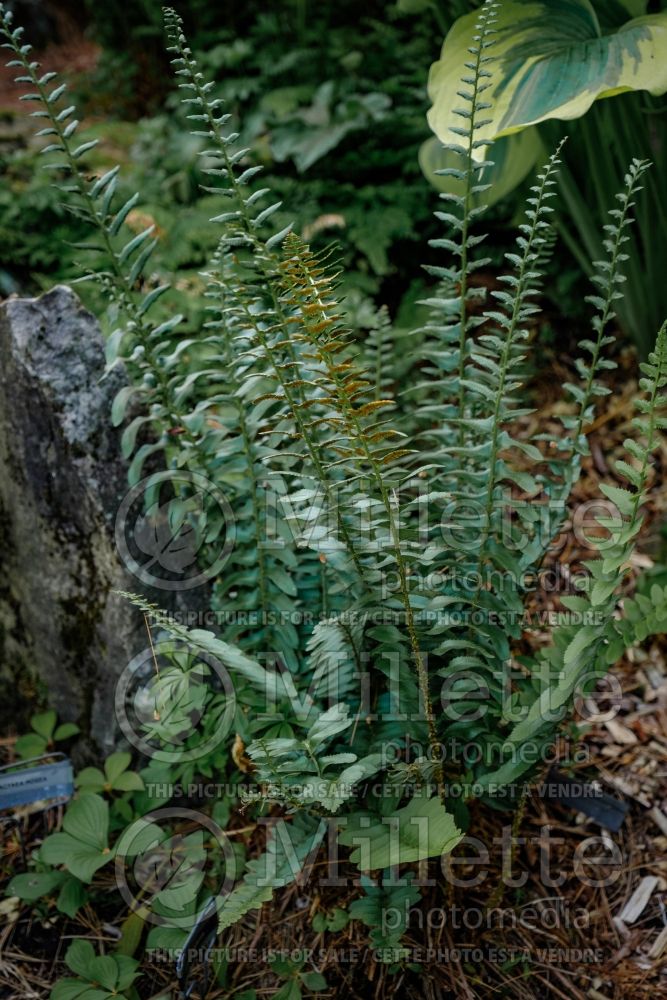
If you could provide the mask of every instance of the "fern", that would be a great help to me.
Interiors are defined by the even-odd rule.
[[[482,96],[491,87],[490,50],[493,44],[493,28],[499,5],[487,0],[480,11],[470,52],[471,60],[465,64],[468,74],[461,81],[462,89],[457,92],[463,104],[455,113],[463,123],[450,129],[458,141],[443,144],[443,148],[459,159],[460,167],[445,168],[437,173],[454,178],[462,186],[462,193],[443,193],[439,196],[450,204],[452,211],[436,212],[436,217],[455,229],[456,239],[442,238],[431,241],[431,246],[448,250],[458,262],[447,268],[430,268],[431,272],[444,279],[459,292],[454,299],[446,299],[440,305],[446,314],[456,318],[456,323],[446,328],[446,340],[453,345],[453,355],[447,366],[454,364],[457,375],[451,384],[457,395],[456,413],[462,418],[467,414],[466,388],[464,381],[468,335],[482,320],[468,315],[470,302],[479,296],[469,284],[473,272],[489,263],[485,257],[472,261],[471,252],[485,237],[471,233],[472,224],[484,211],[483,204],[473,205],[473,200],[482,195],[489,185],[481,184],[483,171],[491,165],[487,159],[478,157],[479,150],[486,150],[487,143],[477,138],[476,134],[489,122],[483,115],[491,106]],[[459,448],[463,446],[465,439],[465,424],[459,423],[457,434]]]
[[[248,863],[243,880],[228,893],[217,897],[218,921],[218,930],[222,931],[236,923],[249,912],[260,907],[271,899],[276,889],[290,884],[298,878],[304,866],[316,853],[326,831],[326,824],[302,812],[289,825],[282,818],[272,827],[265,852],[258,858]]]
[[[639,463],[638,469],[619,461],[617,469],[632,485],[634,492],[604,483],[601,490],[618,508],[621,518],[599,518],[598,523],[609,531],[610,537],[604,543],[604,556],[586,563],[591,576],[584,582],[582,596],[562,598],[562,602],[569,611],[581,617],[584,624],[568,624],[554,630],[553,643],[533,666],[533,675],[540,680],[542,691],[509,735],[506,746],[516,754],[515,758],[481,779],[484,785],[503,784],[523,774],[531,765],[522,758],[521,749],[530,739],[539,738],[547,729],[547,738],[551,735],[583,677],[591,684],[619,657],[628,641],[646,637],[653,623],[658,631],[665,619],[665,595],[657,587],[654,594],[657,603],[640,627],[636,628],[636,614],[639,604],[630,605],[632,617],[619,625],[615,618],[616,592],[627,570],[642,521],[641,504],[645,498],[650,468],[650,458],[658,442],[658,430],[667,428],[667,419],[660,412],[667,404],[667,323],[658,334],[655,350],[641,366],[643,374],[640,385],[647,398],[637,400],[638,415],[633,426],[643,438],[643,443],[633,439],[626,441],[627,450]]]
[[[2,45],[14,54],[8,65],[22,70],[15,80],[31,88],[19,99],[39,105],[30,115],[44,125],[36,134],[49,140],[40,153],[51,158],[45,167],[63,176],[58,186],[67,198],[67,208],[89,225],[97,236],[97,242],[79,244],[76,248],[94,257],[102,256],[105,268],[99,271],[86,264],[82,265],[82,279],[98,282],[124,321],[124,325],[113,330],[108,341],[108,356],[113,362],[124,344],[128,363],[138,371],[150,373],[150,380],[134,385],[120,397],[114,415],[119,424],[131,395],[140,395],[145,406],[175,431],[188,433],[183,424],[183,415],[175,404],[158,360],[168,337],[183,317],[175,316],[155,326],[149,320],[150,311],[169,287],[165,284],[144,292],[140,286],[141,278],[155,246],[154,227],[150,226],[135,235],[127,226],[128,216],[139,200],[138,193],[118,204],[118,168],[114,167],[98,178],[89,179],[84,167],[86,155],[98,145],[98,139],[81,140],[75,105],[67,103],[67,84],[56,84],[57,74],[53,71],[42,73],[38,62],[31,58],[32,46],[22,43],[23,28],[12,28],[12,14],[3,3],[0,7],[0,33],[6,40]]]
[[[323,817],[333,816],[361,871],[425,859],[453,849],[463,835],[447,812],[447,782],[474,779],[470,794],[489,795],[530,775],[534,745],[552,742],[580,686],[586,691],[628,646],[667,625],[667,587],[618,603],[639,529],[658,435],[666,428],[667,328],[663,327],[641,377],[637,420],[617,472],[630,487],[602,486],[621,519],[599,519],[608,534],[579,594],[562,598],[568,614],[508,689],[508,668],[522,640],[527,595],[558,525],[587,449],[585,430],[604,391],[598,377],[613,364],[607,358],[634,199],[648,164],[634,160],[606,230],[605,259],[596,265],[593,332],[576,367],[580,382],[565,387],[574,407],[556,449],[546,447],[543,434],[526,441],[515,426],[528,413],[524,384],[542,271],[553,246],[552,207],[559,148],[537,176],[506,272],[488,303],[474,288],[474,271],[488,262],[476,257],[488,159],[479,135],[485,121],[497,3],[485,0],[461,88],[455,141],[446,147],[460,166],[447,171],[456,187],[437,217],[450,231],[433,245],[449,254],[445,265],[427,269],[439,282],[426,302],[431,311],[413,369],[395,363],[396,341],[385,310],[380,312],[361,350],[344,319],[332,265],[286,227],[273,231],[280,203],[270,198],[211,82],[205,80],[173,9],[164,12],[170,52],[193,132],[206,139],[207,191],[221,200],[217,250],[205,270],[206,322],[185,338],[177,317],[154,324],[151,311],[167,286],[149,290],[142,276],[155,241],[150,229],[128,238],[126,220],[138,198],[120,199],[117,169],[91,181],[82,165],[93,145],[74,138],[79,126],[50,74],[42,74],[2,6],[0,28],[52,141],[45,151],[64,178],[63,193],[97,236],[87,247],[102,266],[83,265],[83,277],[100,282],[121,319],[110,338],[109,361],[126,360],[131,382],[114,405],[113,422],[121,423],[130,398],[144,407],[122,435],[135,482],[150,451],[163,450],[169,466],[202,472],[232,499],[237,542],[214,587],[213,608],[233,618],[221,635],[182,626],[141,596],[125,595],[162,631],[189,649],[217,657],[235,680],[239,736],[247,740],[245,803],[294,812],[292,849],[283,819],[239,885],[218,902],[221,930],[270,899],[275,888],[295,879],[324,835]],[[174,656],[160,692],[181,733],[191,704],[178,698],[192,672],[200,698],[203,673],[192,658]],[[442,744],[451,737],[489,750],[471,770],[453,754],[442,764]],[[359,917],[376,929],[377,908],[386,898],[384,885],[353,904]],[[376,803],[366,781],[385,771],[391,794]],[[207,509],[205,555],[218,541],[222,526]],[[558,502],[545,532],[538,508],[543,499]],[[434,693],[439,682],[447,696],[436,714]],[[405,401],[398,414],[393,394],[399,386]],[[396,760],[387,759],[387,743],[395,744]],[[415,899],[411,887],[401,897],[406,905]],[[220,709],[211,696],[205,710]]]

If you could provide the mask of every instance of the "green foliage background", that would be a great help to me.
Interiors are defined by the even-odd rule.
[[[438,229],[432,214],[436,198],[418,163],[418,150],[428,135],[426,81],[429,64],[438,56],[442,37],[455,17],[471,8],[469,3],[430,5],[385,2],[325,4],[286,0],[273,4],[211,5],[199,1],[178,5],[207,75],[219,81],[219,89],[257,163],[262,163],[273,191],[288,205],[283,224],[293,221],[317,251],[333,243],[346,275],[344,293],[356,327],[371,326],[371,302],[387,305],[399,328],[408,328],[420,319],[417,304],[428,282],[414,265],[416,253]],[[199,272],[213,252],[215,237],[207,223],[219,206],[199,188],[205,179],[195,154],[204,142],[187,135],[163,48],[160,4],[151,0],[133,4],[88,5],[90,21],[86,33],[103,47],[97,68],[75,80],[75,95],[84,109],[107,115],[94,131],[103,141],[90,163],[97,169],[121,161],[128,191],[142,190],[141,211],[156,220],[161,236],[154,261],[162,275],[175,274],[183,311],[197,322],[195,299],[202,286]],[[0,145],[0,169],[5,177],[0,193],[0,291],[36,291],[73,276],[78,253],[66,244],[81,240],[84,230],[63,209],[47,175],[35,169],[34,147],[22,139]],[[501,232],[494,242],[500,261],[504,247]],[[514,206],[505,204],[496,219],[510,216]],[[4,115],[12,135],[12,112]]]

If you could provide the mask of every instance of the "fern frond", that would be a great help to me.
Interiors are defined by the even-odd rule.
[[[480,318],[468,315],[471,301],[480,295],[469,284],[473,272],[489,263],[488,258],[473,260],[471,251],[484,240],[485,236],[472,234],[472,225],[484,211],[483,202],[473,207],[475,198],[479,203],[488,186],[481,182],[483,171],[491,165],[486,156],[487,142],[477,138],[477,134],[489,122],[485,114],[492,105],[482,97],[491,86],[490,49],[494,43],[493,34],[499,4],[493,0],[485,0],[480,10],[470,51],[470,59],[465,62],[466,74],[461,81],[461,90],[457,91],[462,103],[454,112],[461,120],[461,126],[450,127],[456,141],[443,144],[444,149],[458,157],[461,165],[436,172],[451,177],[462,186],[462,194],[441,193],[440,198],[448,203],[447,211],[435,212],[435,216],[454,230],[454,236],[432,240],[430,245],[450,251],[456,263],[444,268],[430,268],[432,272],[445,279],[457,290],[454,296],[443,301],[441,307],[447,318],[456,319],[442,332],[452,347],[446,370],[455,373],[446,381],[457,402],[456,412],[463,418],[469,412],[464,376],[467,355],[468,333],[482,322]],[[466,428],[463,422],[455,429],[459,448],[464,446]],[[479,150],[484,149],[484,159],[479,159]]]
[[[94,253],[94,262],[104,261],[102,268],[81,264],[82,279],[98,283],[120,316],[122,324],[112,331],[107,341],[107,362],[113,365],[121,356],[132,378],[132,384],[121,391],[114,404],[112,419],[116,426],[122,422],[130,399],[139,399],[149,415],[143,422],[151,422],[158,431],[158,441],[141,449],[130,469],[131,483],[139,479],[143,460],[154,450],[169,448],[174,436],[180,437],[182,446],[197,448],[188,428],[187,413],[181,410],[175,398],[169,375],[170,338],[183,317],[175,314],[163,322],[153,323],[150,318],[152,309],[169,287],[166,283],[152,289],[144,286],[143,275],[156,244],[153,225],[136,234],[127,226],[128,219],[139,198],[138,194],[119,200],[119,167],[114,167],[99,177],[90,177],[84,166],[86,154],[95,148],[98,141],[82,139],[74,105],[67,102],[67,85],[58,83],[55,72],[42,73],[38,62],[33,59],[31,46],[22,42],[23,28],[12,28],[12,13],[0,4],[0,35],[5,39],[3,46],[15,57],[7,64],[20,70],[16,81],[30,88],[20,99],[40,105],[32,114],[39,123],[48,122],[36,132],[50,140],[40,153],[49,159],[45,166],[61,176],[57,186],[64,196],[66,206],[89,225],[97,235],[97,242],[80,247]],[[128,455],[134,450],[137,431],[142,424],[138,420],[125,436],[124,446]]]
[[[324,443],[338,456],[327,468],[343,468],[346,485],[356,484],[366,476],[372,486],[373,494],[359,498],[368,507],[373,541],[382,555],[382,568],[394,564],[399,580],[399,596],[411,645],[414,665],[428,725],[430,741],[435,754],[438,745],[427,670],[418,634],[409,579],[409,567],[402,509],[388,486],[386,467],[394,468],[396,462],[411,452],[408,448],[396,448],[385,443],[387,433],[397,433],[383,420],[377,421],[374,414],[392,404],[392,400],[369,400],[369,380],[347,355],[350,335],[343,329],[333,292],[333,278],[300,238],[291,233],[285,239],[285,259],[282,269],[285,286],[285,300],[298,331],[295,336],[310,348],[302,354],[315,367],[313,385],[322,395],[318,400],[330,409],[322,420],[330,434]]]
[[[629,239],[628,231],[633,223],[632,211],[635,197],[640,190],[642,177],[650,166],[649,162],[635,159],[630,165],[624,179],[624,189],[614,197],[619,206],[609,210],[610,222],[604,226],[605,234],[603,246],[607,254],[605,259],[595,262],[592,280],[597,292],[586,299],[596,309],[592,319],[594,338],[581,341],[580,345],[587,355],[576,360],[577,371],[581,379],[581,384],[566,383],[564,387],[576,405],[575,414],[562,417],[562,423],[567,433],[558,444],[558,454],[550,458],[551,480],[545,484],[545,492],[549,500],[549,525],[544,525],[542,532],[543,544],[532,553],[530,559],[525,560],[525,572],[538,574],[551,540],[562,530],[567,514],[567,501],[581,472],[581,459],[589,450],[584,428],[594,417],[596,400],[609,394],[609,390],[598,381],[599,375],[616,367],[616,363],[605,356],[606,350],[614,341],[614,336],[609,333],[609,326],[615,317],[614,305],[622,296],[622,287],[624,282],[623,267],[629,256],[622,249]]]
[[[306,813],[300,813],[288,824],[283,818],[272,824],[265,852],[258,858],[248,862],[243,880],[228,893],[217,897],[218,931],[222,931],[236,923],[249,912],[262,906],[271,899],[275,890],[290,884],[298,878],[305,865],[315,857],[327,828],[324,821],[310,816]]]
[[[572,449],[578,454],[587,453],[587,441],[582,435],[584,427],[593,417],[592,399],[608,394],[607,390],[595,381],[600,370],[614,369],[615,363],[603,357],[604,348],[613,343],[614,338],[607,333],[608,324],[616,317],[614,309],[615,303],[623,297],[621,287],[625,280],[622,267],[628,259],[628,254],[623,252],[623,248],[630,238],[628,232],[633,222],[634,199],[640,190],[642,177],[652,164],[635,158],[630,165],[624,179],[624,189],[615,196],[619,206],[609,210],[610,222],[604,226],[605,237],[602,244],[607,253],[606,259],[594,262],[594,273],[591,280],[596,286],[596,293],[586,298],[596,311],[591,321],[596,339],[582,341],[580,345],[590,356],[590,361],[578,358],[577,369],[583,386],[567,384],[566,388],[577,402],[578,414],[574,420],[564,420],[565,427],[573,432]]]
[[[616,593],[628,569],[642,520],[641,507],[648,486],[651,456],[658,443],[660,431],[667,428],[667,419],[662,413],[667,404],[667,322],[659,332],[654,351],[641,367],[643,375],[639,385],[646,397],[636,400],[638,415],[632,423],[640,438],[626,443],[629,451],[640,459],[641,465],[629,473],[633,492],[605,484],[600,488],[616,506],[620,516],[599,518],[598,523],[609,532],[609,538],[599,544],[603,555],[585,564],[591,576],[583,582],[581,596],[562,598],[562,604],[580,621],[554,629],[552,646],[542,652],[534,665],[533,674],[534,683],[539,683],[541,691],[511,732],[506,742],[506,753],[514,751],[510,759],[497,769],[483,776],[480,782],[487,787],[506,783],[526,772],[531,766],[521,752],[529,740],[551,737],[578,686],[590,687],[606,670],[619,651],[621,642],[632,637],[633,631],[615,622]],[[654,623],[658,626],[665,616],[664,605],[658,604]],[[625,462],[619,470],[625,476]],[[655,593],[661,602],[664,595]]]

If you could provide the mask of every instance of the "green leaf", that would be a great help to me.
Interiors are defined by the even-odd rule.
[[[109,808],[107,802],[97,795],[85,795],[72,802],[66,811],[63,823],[63,830],[82,843],[98,850],[104,849],[107,845],[107,840],[109,816]]]
[[[31,719],[31,725],[35,732],[39,734],[47,743],[51,741],[57,720],[57,713],[51,710],[46,712],[34,715]]]
[[[297,979],[293,979],[283,985],[274,995],[274,1000],[301,1000],[302,994],[300,985]]]
[[[635,501],[635,496],[627,490],[605,483],[600,483],[600,489],[603,494],[614,503],[622,515],[629,516],[633,513]]]
[[[138,974],[139,962],[131,956],[117,952],[113,956],[117,967],[118,973],[117,989],[122,991],[126,990],[141,973]],[[136,916],[136,914],[131,914],[131,916]]]
[[[113,785],[117,777],[127,770],[131,762],[131,754],[127,752],[114,752],[104,762],[104,769],[108,782]]]
[[[98,850],[85,844],[66,833],[54,833],[45,839],[40,849],[40,858],[47,863],[57,865],[64,864],[72,875],[84,882],[90,882],[95,872],[114,857],[108,849]],[[92,795],[84,795],[81,800],[92,797]]]
[[[491,121],[476,132],[476,140],[482,143],[552,118],[568,120],[583,116],[595,100],[625,91],[645,90],[656,96],[667,91],[667,12],[632,19],[604,36],[590,0],[551,0],[547,2],[508,0],[499,6],[489,67],[493,74],[491,85],[482,98],[492,106],[482,117]],[[458,93],[475,32],[479,12],[472,12],[458,19],[447,34],[439,61],[432,65],[427,86],[433,103],[428,115],[429,125],[442,142],[452,142],[451,127],[460,128],[461,120],[454,112],[465,105]],[[484,153],[482,145],[475,152],[480,160]]]
[[[64,832],[56,832],[45,839],[40,849],[40,858],[47,863],[57,865],[64,864],[71,873],[83,882],[89,882],[97,870],[114,857],[107,846],[108,826],[108,804],[95,793],[82,795],[69,805],[62,824]]]
[[[59,911],[64,913],[71,918],[74,918],[79,909],[84,905],[87,899],[87,894],[84,886],[76,877],[68,877],[62,886],[56,902],[56,906]]]
[[[58,981],[53,987],[49,995],[51,1000],[80,1000],[83,996],[90,988],[89,983],[80,979],[75,979],[67,977]]]
[[[334,706],[322,714],[312,726],[308,734],[308,741],[311,745],[316,746],[325,742],[352,725],[353,719],[348,716],[348,706],[342,703]]]
[[[599,630],[596,626],[588,625],[580,628],[567,647],[563,655],[563,660],[565,665],[569,665],[578,659],[581,655],[599,635]]]
[[[90,978],[105,988],[111,991],[115,990],[118,978],[118,969],[114,958],[110,956],[97,956],[92,960],[91,967]]]
[[[456,826],[454,820],[437,797],[429,799],[415,795],[405,807],[379,821],[377,816],[366,813],[352,814],[338,837],[339,842],[347,846],[355,846],[349,859],[364,871],[392,867],[393,865],[417,861],[449,853],[464,835]]]
[[[328,985],[326,979],[321,973],[315,972],[308,972],[299,974],[301,979],[306,988],[312,991],[323,991],[327,989]]]
[[[143,780],[138,773],[128,771],[120,775],[114,780],[113,785],[114,790],[121,791],[143,791],[145,787]]]
[[[36,872],[16,875],[12,878],[7,887],[7,894],[16,896],[27,902],[32,902],[50,893],[61,884],[66,876],[61,872],[54,871],[40,873]]]
[[[114,398],[111,411],[111,422],[114,427],[120,425],[124,419],[126,410],[132,396],[137,391],[137,387],[132,385],[126,385],[120,389]]]
[[[15,745],[15,749],[20,758],[25,760],[42,755],[47,747],[47,743],[44,738],[36,734],[28,733],[18,738]]]
[[[106,779],[104,774],[98,768],[92,767],[86,767],[75,776],[75,786],[86,792],[101,792],[104,788]]]
[[[138,912],[130,912],[121,925],[121,937],[116,949],[117,956],[131,956],[135,954],[140,945],[143,932],[146,923]]]
[[[75,939],[69,946],[64,959],[67,966],[76,974],[84,978],[90,979],[90,972],[92,964],[95,958],[95,952],[92,944],[89,940],[83,939]]]
[[[80,733],[80,728],[74,723],[69,722],[67,723],[63,723],[56,728],[53,737],[55,741],[62,741],[71,738],[71,737]]]

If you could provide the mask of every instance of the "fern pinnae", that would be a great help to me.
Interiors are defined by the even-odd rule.
[[[486,310],[485,316],[495,321],[503,331],[504,337],[501,351],[496,363],[494,358],[496,337],[491,338],[491,351],[487,352],[485,342],[490,338],[482,337],[480,346],[473,352],[472,360],[478,364],[491,365],[486,376],[490,384],[496,383],[494,389],[495,397],[491,414],[491,440],[489,456],[489,472],[482,504],[482,519],[477,563],[480,570],[491,531],[494,497],[499,475],[498,458],[504,421],[510,417],[511,397],[507,391],[513,368],[523,359],[516,355],[517,344],[528,335],[522,325],[529,316],[533,315],[537,307],[528,303],[536,291],[534,286],[535,266],[544,239],[542,232],[550,227],[544,217],[551,210],[546,201],[555,194],[548,189],[554,184],[553,175],[558,165],[562,142],[551,156],[533,189],[533,197],[528,199],[527,222],[520,226],[521,234],[516,241],[521,254],[509,254],[507,259],[515,265],[516,275],[505,275],[500,279],[511,287],[512,291],[496,291],[492,293],[508,312]],[[470,380],[464,380],[472,391],[479,390],[480,384],[473,375]],[[520,383],[513,382],[510,389],[511,394]],[[481,589],[482,583],[480,571],[477,594]]]
[[[276,564],[265,544],[265,526],[262,520],[262,502],[260,476],[269,449],[258,441],[256,430],[250,424],[256,417],[258,406],[249,411],[243,390],[242,375],[247,373],[248,361],[241,359],[246,343],[242,333],[235,336],[230,326],[233,312],[227,305],[239,280],[233,275],[233,267],[221,245],[214,254],[209,271],[202,276],[207,280],[207,311],[210,317],[204,325],[217,345],[225,377],[224,393],[220,397],[233,411],[235,425],[229,432],[238,436],[244,461],[244,472],[240,483],[235,484],[235,508],[242,511],[244,499],[249,500],[252,526],[252,561],[257,570],[257,583],[259,590],[259,607],[245,606],[252,597],[254,586],[252,582],[245,586],[249,591],[246,601],[235,599],[235,604],[243,611],[258,611],[261,616],[260,626],[239,639],[243,647],[278,653],[291,671],[296,671],[298,667],[296,652],[298,637],[294,628],[286,623],[273,624],[273,615],[285,610],[283,589],[275,585]],[[236,575],[227,568],[223,580],[218,581],[214,597],[218,600],[218,587],[228,601],[230,589],[243,591],[247,574],[245,554],[238,541],[230,556],[232,565],[236,562],[240,570]],[[297,558],[290,551],[287,563],[284,552],[278,569],[292,578]],[[211,476],[218,481],[214,461]],[[230,473],[229,457],[223,467]]]
[[[417,630],[399,519],[383,474],[383,465],[410,453],[410,449],[397,449],[376,443],[376,435],[387,433],[383,421],[380,430],[375,422],[366,427],[365,420],[379,408],[393,404],[391,400],[364,401],[369,383],[364,373],[347,360],[340,362],[337,358],[350,336],[341,329],[332,294],[332,280],[306,245],[291,232],[286,238],[284,248],[286,258],[283,268],[289,301],[296,309],[296,317],[312,344],[323,373],[319,380],[332,404],[335,433],[341,420],[351,446],[344,448],[344,461],[350,466],[354,478],[369,474],[385,513],[389,535],[389,547],[398,572],[401,600],[429,733],[429,741],[437,761],[439,747],[427,670]],[[443,794],[442,774],[438,787]]]
[[[554,713],[563,711],[583,677],[591,684],[621,655],[628,645],[649,633],[651,628],[661,631],[667,621],[667,593],[655,592],[655,613],[650,624],[645,620],[643,629],[635,629],[629,620],[616,621],[617,609],[616,591],[628,569],[642,520],[640,509],[648,488],[650,459],[658,443],[658,432],[667,429],[667,418],[661,412],[667,405],[667,321],[658,333],[655,349],[641,366],[640,388],[647,396],[634,402],[639,415],[633,419],[633,427],[640,439],[625,441],[626,449],[642,463],[638,470],[622,462],[617,463],[617,470],[633,485],[634,493],[616,486],[601,484],[602,493],[617,506],[620,517],[598,517],[598,524],[609,532],[602,555],[585,563],[591,576],[582,583],[582,595],[561,597],[562,604],[582,620],[555,628],[552,645],[538,652],[533,671],[534,678],[542,678],[542,688],[519,722],[515,724],[506,741],[506,750],[514,749],[514,755],[497,768],[481,777],[481,787],[509,783],[529,769],[532,762],[522,756],[522,748],[543,733],[552,734]]]
[[[219,113],[223,103],[221,99],[210,97],[215,82],[205,80],[192,53],[183,30],[182,18],[171,8],[164,8],[165,27],[176,75],[182,79],[178,86],[193,95],[183,99],[183,103],[196,108],[186,116],[192,121],[205,123],[206,129],[193,129],[192,134],[212,140],[215,148],[203,150],[201,155],[221,160],[223,166],[206,169],[208,173],[226,182],[228,186],[204,188],[211,193],[229,197],[235,206],[231,212],[225,212],[211,220],[230,230],[224,238],[229,248],[246,246],[254,251],[252,264],[258,267],[264,277],[272,302],[273,309],[280,321],[284,320],[275,286],[275,249],[292,228],[291,224],[281,231],[264,240],[260,236],[260,230],[280,207],[279,201],[258,212],[257,205],[270,191],[266,188],[244,194],[250,182],[261,170],[262,166],[238,167],[250,149],[238,147],[238,133],[224,134],[223,130],[232,118],[229,113]]]
[[[596,293],[585,300],[595,307],[592,323],[594,338],[581,341],[580,345],[590,357],[586,359],[579,357],[575,362],[582,384],[565,383],[564,388],[575,402],[576,414],[560,418],[568,435],[559,443],[559,454],[550,461],[550,467],[559,475],[547,487],[548,494],[555,503],[555,516],[548,532],[544,533],[545,540],[540,553],[532,562],[532,572],[539,572],[547,553],[551,538],[560,532],[565,521],[567,500],[581,472],[581,458],[589,451],[584,429],[593,416],[595,399],[609,394],[609,390],[597,381],[600,371],[614,369],[617,363],[605,357],[605,349],[614,342],[614,336],[608,332],[609,325],[615,317],[614,304],[622,295],[620,288],[625,280],[622,271],[628,256],[622,250],[629,237],[626,233],[633,223],[634,198],[641,189],[642,176],[651,167],[648,161],[632,160],[624,179],[624,189],[615,196],[619,206],[609,210],[610,222],[604,226],[605,235],[603,246],[607,253],[606,258],[595,262],[592,280],[596,287]]]
[[[477,139],[476,135],[490,120],[479,117],[492,106],[481,98],[489,88],[492,74],[487,67],[492,57],[486,54],[493,43],[493,28],[499,7],[495,0],[485,0],[479,14],[472,45],[469,50],[472,59],[464,64],[470,75],[462,78],[461,85],[471,89],[461,89],[457,94],[467,106],[455,109],[454,113],[465,122],[464,126],[450,126],[450,131],[466,144],[448,143],[443,147],[463,159],[462,169],[448,168],[438,172],[463,182],[464,195],[440,194],[441,198],[448,201],[459,209],[460,215],[436,212],[436,217],[454,226],[459,234],[457,240],[439,239],[431,241],[431,246],[447,248],[460,258],[458,266],[448,270],[447,274],[458,286],[458,413],[462,418],[466,412],[466,391],[463,383],[465,370],[467,336],[474,323],[468,315],[470,294],[469,279],[471,271],[489,262],[481,259],[473,263],[469,255],[469,250],[483,240],[483,236],[471,236],[471,223],[481,214],[482,206],[473,209],[473,198],[486,190],[489,186],[476,183],[476,176],[491,164],[485,157],[482,161],[476,161],[475,154],[478,149],[488,147],[488,142]],[[461,422],[458,428],[458,445],[463,448],[465,438],[465,424]]]
[[[179,314],[155,327],[148,319],[148,312],[169,287],[166,283],[143,294],[137,293],[136,286],[156,244],[152,225],[135,235],[130,235],[120,249],[116,248],[117,239],[126,229],[128,216],[138,199],[136,193],[114,211],[113,204],[117,188],[118,166],[108,170],[102,177],[89,179],[82,169],[81,158],[99,144],[97,139],[78,143],[75,137],[79,122],[74,116],[75,105],[62,106],[67,84],[50,89],[58,75],[51,71],[40,75],[38,62],[30,59],[31,45],[21,43],[23,28],[12,28],[12,14],[0,3],[0,34],[6,39],[2,47],[10,50],[15,57],[7,64],[24,70],[15,81],[32,86],[33,91],[20,96],[22,100],[40,103],[41,109],[31,113],[31,117],[49,121],[37,134],[54,139],[41,150],[41,155],[60,154],[59,158],[45,167],[62,170],[69,176],[69,183],[58,186],[64,194],[79,196],[81,207],[68,206],[97,231],[102,246],[83,245],[81,249],[102,252],[111,270],[96,272],[84,267],[81,280],[97,280],[125,318],[125,325],[110,334],[107,349],[108,360],[114,361],[120,352],[122,342],[128,334],[134,335],[139,343],[135,350],[123,358],[128,368],[146,373],[155,383],[154,387],[146,381],[136,384],[120,398],[125,404],[131,392],[141,394],[157,403],[161,410],[150,419],[166,419],[174,433],[183,435],[192,448],[197,447],[170,388],[169,377],[158,360],[165,345],[164,339],[182,320]],[[115,423],[121,423],[124,404],[113,418]],[[165,444],[151,446],[152,450]]]
[[[213,219],[225,227],[224,245],[231,249],[245,246],[253,252],[251,266],[258,269],[262,279],[263,290],[268,293],[270,300],[268,310],[258,295],[256,299],[257,308],[252,310],[248,306],[249,288],[247,294],[239,297],[245,321],[253,331],[257,347],[267,360],[294,422],[296,434],[305,446],[318,481],[327,495],[330,507],[333,493],[324,469],[317,439],[313,429],[305,418],[302,406],[307,402],[300,379],[290,378],[290,369],[298,364],[293,343],[287,335],[287,323],[280,299],[276,273],[278,264],[276,248],[285,237],[291,226],[265,240],[261,239],[259,231],[279,204],[275,204],[258,213],[255,207],[260,197],[267,193],[266,189],[245,195],[244,190],[261,167],[244,168],[237,176],[237,165],[249,150],[234,148],[239,137],[234,134],[224,136],[223,129],[231,116],[218,114],[222,101],[209,96],[214,84],[205,82],[187,42],[179,16],[168,7],[165,11],[165,23],[176,73],[182,80],[179,86],[192,94],[184,101],[197,109],[188,115],[191,120],[204,122],[208,127],[205,131],[194,131],[214,141],[216,148],[204,151],[222,160],[222,166],[208,171],[226,181],[227,187],[210,188],[212,192],[231,197],[234,209]],[[350,534],[343,520],[339,518],[339,530],[342,542],[353,563],[359,579],[364,582],[365,571]],[[272,331],[285,331],[285,336],[272,343]]]
[[[595,272],[591,279],[599,291],[586,299],[598,310],[591,321],[596,335],[595,342],[585,341],[581,344],[591,355],[591,361],[578,363],[579,374],[584,378],[584,387],[566,386],[577,401],[578,411],[571,449],[580,453],[583,447],[582,435],[585,422],[591,418],[589,407],[593,397],[606,394],[605,390],[594,381],[600,369],[615,367],[615,363],[601,357],[604,348],[614,341],[606,332],[608,325],[615,317],[614,304],[623,295],[618,286],[626,280],[622,273],[623,264],[628,260],[628,255],[621,250],[629,238],[627,231],[632,224],[632,211],[635,197],[641,189],[641,177],[651,166],[650,162],[634,159],[630,165],[624,179],[624,190],[615,196],[620,205],[608,211],[612,221],[604,226],[606,236],[602,244],[608,255],[607,259],[594,262]]]

